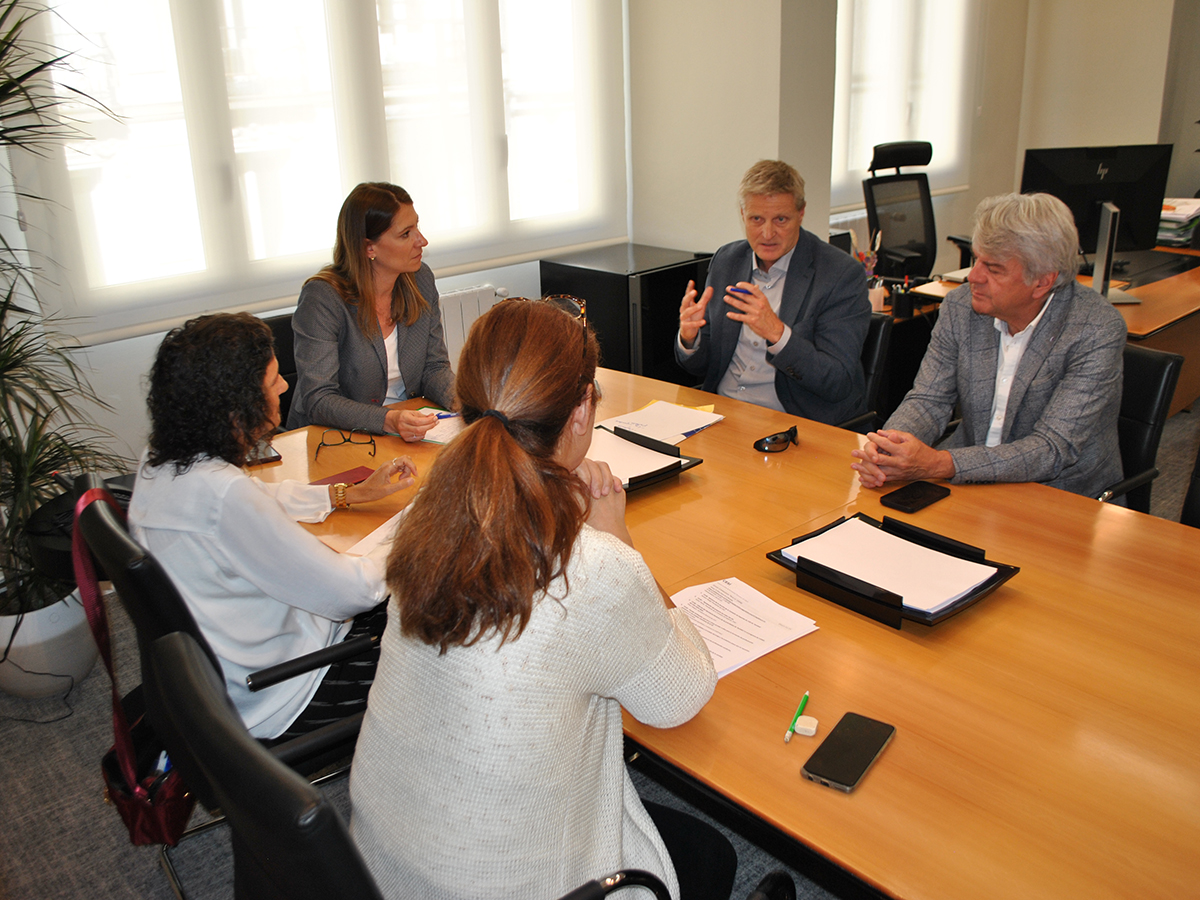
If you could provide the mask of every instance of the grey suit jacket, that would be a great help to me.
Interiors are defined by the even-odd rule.
[[[1123,352],[1128,331],[1120,314],[1097,293],[1073,281],[1057,291],[1024,352],[1014,378],[999,447],[984,447],[990,422],[1001,339],[992,317],[973,312],[969,285],[957,289],[946,297],[913,388],[883,427],[909,432],[929,444],[942,434],[957,403],[961,406],[962,422],[940,449],[950,450],[956,470],[953,482],[1040,482],[1072,492],[1094,496],[1123,477],[1117,429],[1122,390]]]
[[[775,392],[786,412],[834,425],[865,411],[865,379],[860,358],[871,315],[864,269],[852,257],[802,229],[786,275],[779,316],[792,330],[791,338],[777,355],[767,354],[767,362],[775,367]],[[722,246],[711,260],[706,286],[714,287],[695,353],[684,357],[676,343],[676,358],[686,371],[704,378],[703,390],[715,392],[735,352],[742,324],[725,316],[732,308],[723,299],[726,286],[749,280],[754,266],[753,251],[745,239]]]
[[[302,288],[293,321],[294,345],[298,382],[286,425],[290,429],[312,424],[382,434],[387,410],[381,406],[386,395],[387,361],[383,337],[379,334],[368,340],[357,323],[357,305],[345,302],[333,287],[324,281],[310,281]],[[433,273],[424,263],[416,275],[417,286],[430,306],[411,327],[398,322],[391,338],[398,342],[398,361],[409,397],[423,396],[447,408],[453,401],[453,374],[448,359]]]

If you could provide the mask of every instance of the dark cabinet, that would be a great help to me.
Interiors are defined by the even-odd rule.
[[[679,307],[689,279],[703,289],[712,253],[701,254],[630,243],[557,255],[539,261],[542,294],[567,293],[586,300],[588,320],[600,341],[603,366],[680,384],[693,384],[697,381],[675,364],[673,347],[678,326]]]

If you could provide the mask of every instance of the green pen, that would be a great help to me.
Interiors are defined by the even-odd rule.
[[[807,702],[809,698],[809,691],[806,691],[802,698],[787,732],[785,734],[785,743],[788,743],[795,732],[795,726],[797,721],[802,714]]]

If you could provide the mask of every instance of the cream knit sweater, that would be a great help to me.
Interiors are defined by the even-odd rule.
[[[569,597],[560,579],[537,603],[523,635],[500,646],[495,638],[439,655],[437,649],[400,635],[397,606],[391,603],[380,663],[351,773],[352,832],[386,898],[552,900],[586,881],[622,867],[644,868],[661,876],[678,896],[673,865],[625,770],[622,755],[622,705],[641,722],[671,728],[693,717],[713,693],[717,677],[702,639],[681,612],[666,609],[642,556],[615,538],[585,525],[574,547],[568,572]]]

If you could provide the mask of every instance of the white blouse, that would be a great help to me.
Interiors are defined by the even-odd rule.
[[[257,737],[275,737],[282,733],[309,703],[327,669],[307,673],[257,693],[250,693],[244,680],[249,673],[336,643],[349,631],[349,618],[378,604],[387,594],[384,578],[389,541],[362,559],[337,553],[295,523],[323,521],[332,511],[327,488],[290,481],[270,485],[221,460],[202,459],[177,476],[172,464],[153,468],[143,455],[129,510],[130,533],[156,557],[180,592],[224,669],[226,688],[250,732]]]

